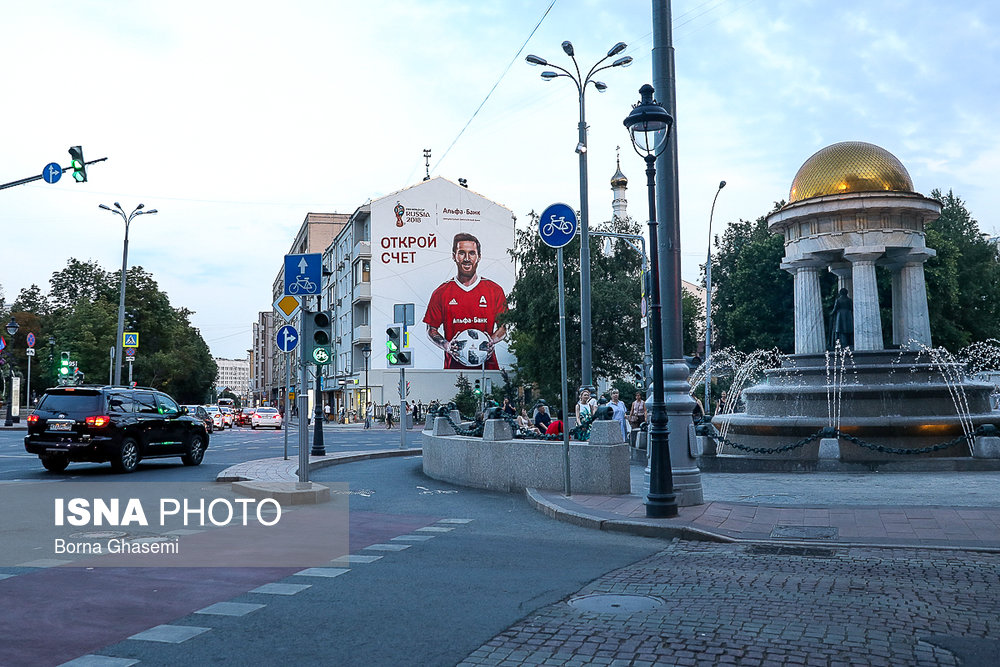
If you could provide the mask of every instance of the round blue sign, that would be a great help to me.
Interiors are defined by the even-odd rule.
[[[299,336],[296,328],[290,325],[283,325],[276,333],[276,343],[278,348],[283,352],[288,353],[296,348]]]
[[[57,163],[50,163],[44,167],[42,174],[43,180],[48,183],[52,184],[60,180],[62,173],[62,167]]]
[[[556,203],[546,207],[538,221],[538,229],[541,240],[547,245],[554,248],[560,248],[568,244],[576,234],[577,226],[577,218],[574,209],[565,203]]]

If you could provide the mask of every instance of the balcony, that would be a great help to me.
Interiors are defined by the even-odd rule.
[[[354,246],[351,257],[354,258],[362,257],[371,258],[371,245],[370,241],[361,241]]]
[[[354,328],[353,333],[353,338],[355,342],[370,342],[371,338],[371,329],[370,325],[362,325]]]
[[[354,289],[352,303],[356,303],[363,300],[367,301],[371,300],[371,282],[362,282],[355,286]]]

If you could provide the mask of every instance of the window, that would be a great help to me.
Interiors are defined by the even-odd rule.
[[[135,400],[137,411],[142,414],[158,414],[158,411],[155,399],[153,395],[148,393],[135,393]]]
[[[159,410],[160,414],[167,414],[172,413],[176,415],[180,413],[180,409],[177,403],[167,395],[163,394],[157,394],[156,397],[159,404]]]

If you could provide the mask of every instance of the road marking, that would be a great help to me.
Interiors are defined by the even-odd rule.
[[[210,628],[191,626],[159,625],[129,637],[130,639],[142,641],[150,641],[176,644],[181,643],[210,630]]]
[[[430,526],[419,528],[414,532],[442,533],[447,532],[454,530],[454,528],[448,527]]]
[[[333,578],[349,572],[350,570],[346,568],[327,568],[313,567],[294,573],[294,576],[307,576]]]
[[[43,568],[56,567],[74,562],[70,560],[50,559],[39,559],[33,561],[17,564],[16,567],[26,567]]]
[[[125,658],[120,658],[89,654],[61,664],[59,667],[128,667],[139,663],[139,661]]]
[[[246,615],[252,612],[265,607],[266,605],[261,604],[230,602],[219,602],[202,609],[194,612],[198,614],[228,616],[232,616],[237,617]]]
[[[436,535],[404,535],[391,538],[391,541],[408,541],[419,542],[426,541],[432,539],[436,537]]]
[[[371,563],[383,558],[383,556],[352,554],[339,557],[330,561],[331,564],[342,565],[364,564]]]
[[[261,586],[249,592],[254,593],[281,595],[287,596],[294,595],[306,589],[311,587],[311,585],[305,584],[292,584],[270,583]]]
[[[449,518],[451,519],[443,519],[438,521],[437,523],[444,524],[466,524],[470,523],[475,520],[471,519]]]
[[[365,550],[380,551],[401,551],[411,547],[413,545],[407,544],[373,544],[364,548]]]

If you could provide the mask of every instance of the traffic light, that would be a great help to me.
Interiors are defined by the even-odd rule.
[[[474,386],[473,392],[475,396],[482,396],[481,380],[476,378]]]
[[[303,314],[304,329],[302,338],[305,349],[306,359],[319,365],[329,364],[332,359],[331,343],[332,339],[332,320],[329,312],[325,311],[312,312],[306,310]]]
[[[402,325],[393,325],[387,326],[386,331],[387,340],[386,341],[386,353],[387,365],[391,367],[407,367],[412,366],[412,352],[404,349],[404,338],[405,336]]]
[[[87,182],[86,167],[81,146],[74,146],[69,148],[69,153],[71,157],[71,163],[73,178],[78,182]]]
[[[70,362],[70,352],[66,351],[61,351],[59,374],[62,377],[67,377],[70,373],[69,360]]]

